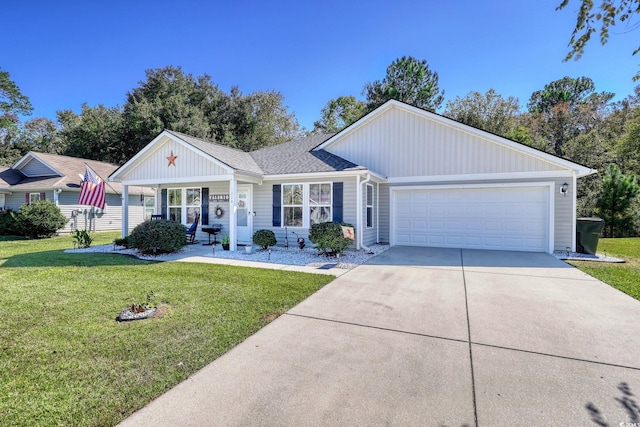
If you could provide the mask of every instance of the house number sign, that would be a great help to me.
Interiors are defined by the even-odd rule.
[[[215,194],[213,195],[209,195],[209,201],[216,202],[228,202],[230,199],[229,194]]]

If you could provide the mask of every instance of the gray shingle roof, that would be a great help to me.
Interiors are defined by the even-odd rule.
[[[266,174],[287,174],[317,172],[329,172],[366,169],[324,150],[311,151],[316,147],[334,135],[332,134],[316,134],[281,144],[264,148],[250,153],[257,164]]]
[[[14,191],[27,191],[34,189],[61,188],[66,191],[79,191],[81,179],[85,172],[85,164],[89,166],[100,177],[104,180],[119,167],[115,165],[98,161],[46,153],[30,152],[36,158],[63,174],[63,176],[52,175],[35,177],[27,177],[17,170],[11,168],[0,170],[0,188],[5,188]],[[105,189],[106,193],[121,194],[122,188],[121,183],[109,182]],[[129,194],[153,194],[152,190],[139,187],[129,187]]]
[[[167,132],[200,150],[236,170],[248,172],[261,175],[263,173],[249,153],[212,142],[197,138],[178,132],[166,130]]]

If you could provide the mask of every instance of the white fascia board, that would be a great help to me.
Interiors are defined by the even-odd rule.
[[[538,179],[561,178],[570,178],[574,176],[573,171],[567,170],[561,171],[522,172],[498,173],[476,174],[441,175],[431,176],[389,177],[387,180],[389,184],[405,184],[427,182],[445,182],[458,181],[462,182],[469,181],[494,180],[525,179]]]
[[[372,179],[382,182],[387,182],[386,178],[376,173],[366,170],[359,170],[355,171],[346,171],[324,172],[301,173],[289,174],[280,174],[264,175],[264,181],[274,181],[302,179],[302,180],[311,179],[323,179],[335,177],[348,177],[363,176],[369,174],[371,175]]]
[[[390,100],[369,114],[335,135],[313,150],[326,149],[336,142],[365,125],[386,111],[393,108],[398,108],[455,129],[506,147],[541,160],[554,165],[569,169],[576,173],[577,177],[582,177],[590,175],[598,171],[588,168],[578,164],[535,149],[514,141],[487,132],[464,124],[456,121],[395,100]]]
[[[180,177],[169,180],[165,178],[157,179],[133,180],[129,181],[121,181],[122,185],[135,186],[143,186],[168,185],[188,183],[217,182],[230,181],[235,176],[232,174],[225,174],[223,175],[195,176],[196,177]]]
[[[230,174],[236,171],[228,165],[219,161],[201,150],[196,148],[169,132],[165,130],[157,136],[133,157],[123,165],[121,166],[108,177],[108,181],[119,182],[122,180],[121,176],[125,174],[130,169],[153,153],[157,149],[156,145],[165,137],[200,155],[208,157],[215,164],[224,169]]]
[[[12,192],[7,189],[4,189],[0,188],[0,194],[13,194]]]

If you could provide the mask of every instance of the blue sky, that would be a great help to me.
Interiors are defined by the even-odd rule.
[[[277,90],[285,96],[285,103],[304,127],[310,129],[328,100],[343,95],[354,95],[362,99],[361,90],[365,82],[384,78],[386,67],[395,59],[407,54],[427,61],[431,69],[437,72],[447,100],[492,88],[504,96],[517,96],[524,107],[532,92],[563,76],[593,78],[597,91],[611,91],[621,99],[634,92],[633,76],[637,72],[640,58],[630,55],[639,42],[638,33],[619,28],[612,31],[610,43],[603,47],[593,39],[581,61],[563,62],[579,2],[572,0],[563,11],[554,11],[561,0],[468,1],[393,0],[303,2],[299,1],[168,1],[164,0],[54,1],[7,0],[2,7],[0,66],[30,99],[34,107],[33,117],[45,116],[54,119],[56,110],[70,109],[79,113],[81,104],[114,106],[124,104],[126,93],[145,79],[145,69],[175,65],[196,76],[206,73],[225,92],[236,84],[244,94],[259,90]]]

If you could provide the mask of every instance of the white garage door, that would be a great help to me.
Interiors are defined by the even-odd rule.
[[[547,252],[549,248],[549,187],[533,186],[523,187],[457,188],[393,190],[394,219],[392,240],[395,245],[444,247]]]

